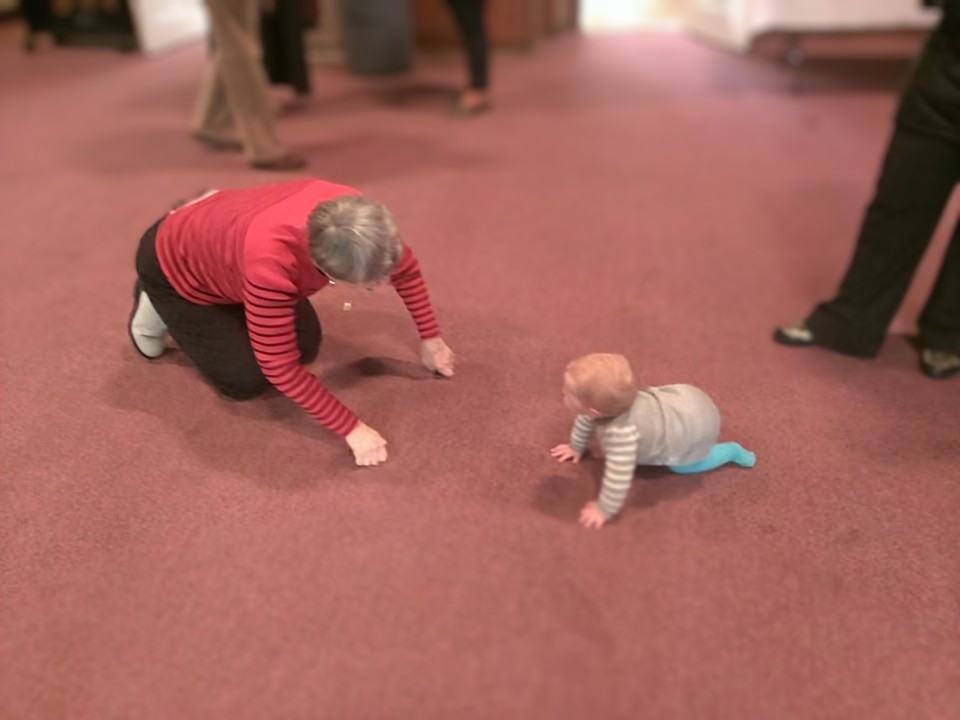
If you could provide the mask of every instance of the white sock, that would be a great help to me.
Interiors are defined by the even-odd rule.
[[[137,310],[132,319],[130,325],[131,335],[135,344],[141,353],[150,358],[159,357],[164,351],[167,327],[157,313],[146,293],[141,291]]]

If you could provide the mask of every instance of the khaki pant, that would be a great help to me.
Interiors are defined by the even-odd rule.
[[[284,155],[285,151],[277,139],[268,92],[268,81],[262,65],[258,26],[260,9],[259,0],[205,0],[209,12],[214,44],[213,60],[206,70],[197,104],[193,127],[196,133],[215,139],[230,139],[236,134],[243,143],[246,154],[251,161],[272,161]]]

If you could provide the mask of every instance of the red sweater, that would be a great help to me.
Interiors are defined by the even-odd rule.
[[[306,218],[318,203],[347,194],[361,194],[353,188],[308,179],[237,190],[220,190],[170,212],[159,226],[155,249],[163,272],[177,293],[191,302],[203,305],[243,303],[253,352],[266,378],[330,430],[344,437],[357,425],[358,418],[329,392],[314,375],[301,366],[294,321],[294,308],[297,302],[328,285],[329,279],[315,268],[307,247]],[[422,339],[437,337],[440,333],[417,261],[407,246],[390,280],[412,316]]]

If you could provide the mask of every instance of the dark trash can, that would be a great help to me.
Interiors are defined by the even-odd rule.
[[[377,75],[401,73],[411,69],[413,54],[413,29],[412,14],[409,0],[340,0],[341,25],[343,37],[343,44],[347,66],[351,72],[363,75]]]

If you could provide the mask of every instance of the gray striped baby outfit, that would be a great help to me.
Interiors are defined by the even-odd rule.
[[[690,385],[670,385],[639,391],[631,409],[614,418],[593,418],[582,414],[575,419],[569,445],[572,449],[582,454],[594,432],[598,435],[605,458],[605,470],[598,505],[607,520],[620,511],[629,490],[637,465],[683,466],[705,459],[719,437],[721,422],[718,408],[704,392]]]

